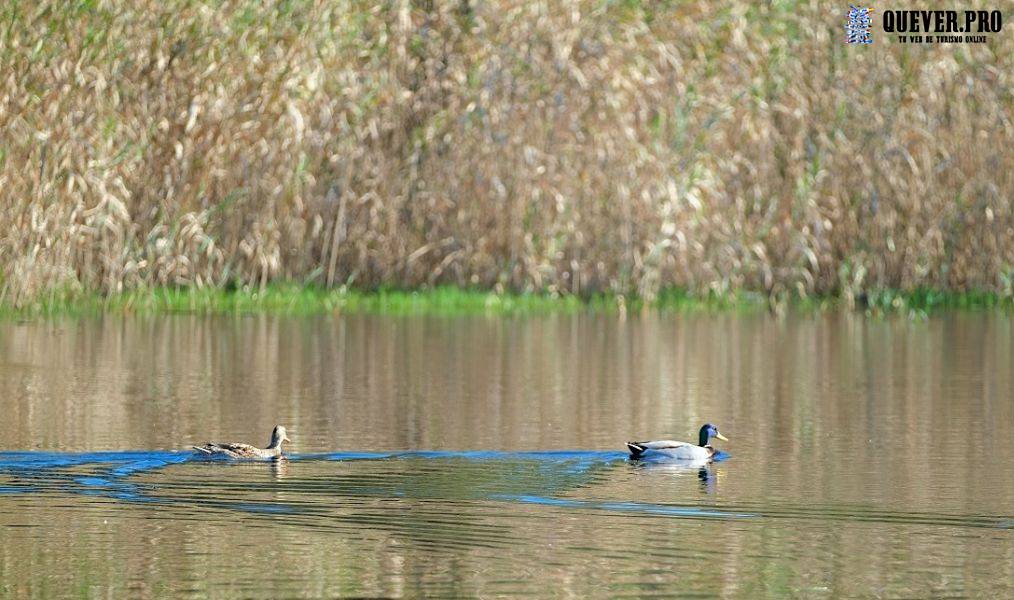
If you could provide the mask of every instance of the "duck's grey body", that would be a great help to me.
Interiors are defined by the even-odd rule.
[[[194,450],[205,456],[217,456],[238,459],[273,458],[284,458],[282,451],[282,443],[292,441],[287,438],[285,427],[277,426],[273,429],[268,448],[259,448],[248,444],[238,443],[227,443],[209,442],[201,446],[193,446]]]
[[[627,446],[630,451],[632,458],[647,458],[656,457],[680,460],[706,460],[712,458],[716,451],[712,446],[708,445],[702,447],[686,442],[667,440],[656,440],[658,441],[628,442]]]

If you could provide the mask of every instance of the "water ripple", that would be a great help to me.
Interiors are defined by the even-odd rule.
[[[292,455],[287,461],[240,462],[209,460],[189,452],[157,451],[129,451],[88,453],[0,452],[0,495],[66,493],[103,497],[122,501],[188,505],[249,514],[271,515],[296,521],[326,514],[332,522],[382,527],[393,518],[388,510],[372,514],[362,509],[383,501],[452,501],[461,507],[469,503],[508,503],[559,509],[660,517],[700,519],[785,519],[1011,529],[1010,515],[956,515],[925,512],[890,512],[862,506],[816,506],[786,503],[729,503],[707,506],[571,497],[574,492],[588,489],[611,478],[616,468],[627,463],[634,469],[663,470],[661,474],[697,471],[680,465],[628,463],[625,453],[590,451],[507,452],[479,451],[343,452]],[[445,520],[417,515],[414,522],[432,528],[454,528],[461,515]],[[473,533],[484,536],[485,543],[497,543],[498,528],[475,522],[468,525]],[[326,468],[330,465],[371,461],[377,464],[369,471]],[[189,470],[155,478],[151,475],[168,467],[193,466]],[[335,514],[335,500],[347,507],[359,506],[359,514]],[[263,478],[263,462],[271,464],[272,479]],[[460,531],[452,533],[445,541],[460,538]],[[708,472],[701,468],[701,481],[708,481]],[[428,540],[440,541],[438,533]]]

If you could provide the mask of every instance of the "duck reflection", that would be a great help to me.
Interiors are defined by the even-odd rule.
[[[278,480],[285,479],[289,473],[289,461],[282,457],[271,459],[271,470],[273,479]]]
[[[630,463],[635,469],[644,472],[673,475],[688,475],[692,473],[696,473],[703,491],[710,494],[717,490],[718,474],[713,460],[678,461],[656,461],[640,459],[631,459]]]

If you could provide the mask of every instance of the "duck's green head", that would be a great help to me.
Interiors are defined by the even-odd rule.
[[[699,446],[706,446],[712,437],[724,441],[728,441],[719,431],[716,425],[708,423],[700,428],[699,439]]]

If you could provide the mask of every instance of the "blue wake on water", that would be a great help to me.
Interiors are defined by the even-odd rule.
[[[509,501],[531,504],[587,509],[639,513],[670,516],[708,518],[749,518],[757,515],[745,513],[733,513],[722,511],[690,507],[634,502],[622,502],[594,501],[527,495],[514,496],[502,495],[493,498]]]
[[[595,474],[611,466],[627,462],[627,454],[623,452],[584,451],[541,451],[519,452],[474,451],[354,452],[350,451],[289,455],[289,463],[373,461],[443,461],[451,473],[457,465],[491,466],[481,478],[474,471],[460,476],[477,478],[469,483],[473,499],[533,505],[694,518],[745,518],[753,515],[698,508],[645,503],[578,500],[561,497],[563,493],[588,485]],[[134,483],[131,476],[189,462],[209,463],[217,461],[185,451],[139,451],[72,453],[13,451],[0,453],[0,496],[39,493],[67,493],[103,497],[122,501],[148,503],[172,503],[180,501],[157,495],[158,484],[148,481],[142,487]],[[219,507],[264,514],[284,514],[298,512],[297,508],[283,504],[254,502],[219,503]],[[402,498],[409,495],[403,486],[394,488],[378,485],[373,489],[357,489],[357,493],[369,496]],[[729,458],[724,453],[715,460]]]

